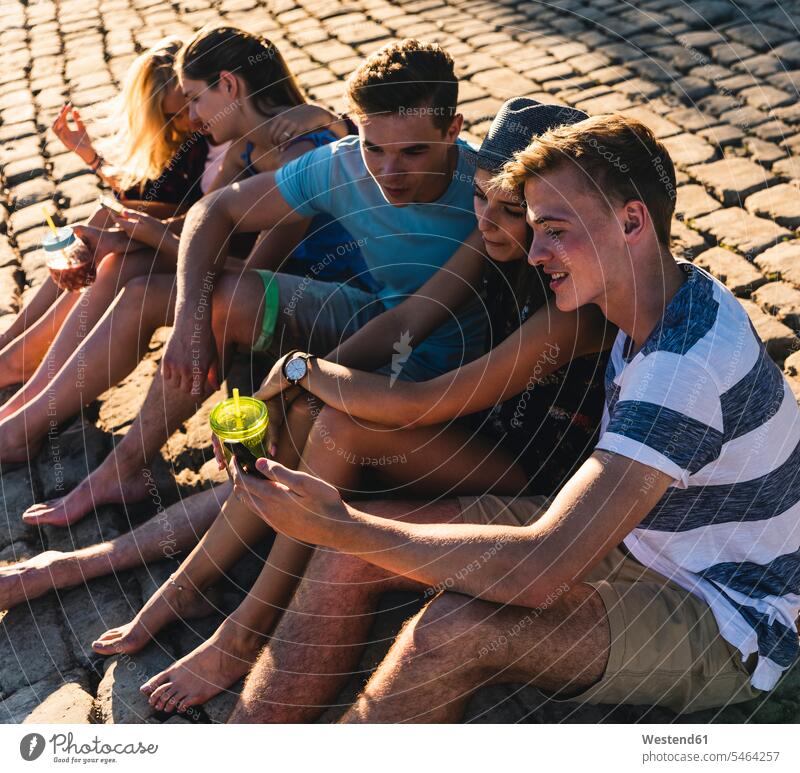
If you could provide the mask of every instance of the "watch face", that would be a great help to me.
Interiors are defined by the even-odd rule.
[[[307,365],[305,359],[301,358],[294,358],[287,361],[285,369],[287,378],[291,381],[298,381],[304,377],[307,371]]]

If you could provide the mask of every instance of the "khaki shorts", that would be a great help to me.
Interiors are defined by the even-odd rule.
[[[660,705],[681,713],[719,707],[755,698],[764,693],[751,686],[750,679],[756,656],[752,654],[745,664],[738,650],[722,639],[712,611],[704,601],[634,559],[624,546],[617,546],[582,580],[595,589],[604,602],[610,627],[611,643],[608,663],[603,678],[582,693],[565,699],[571,702],[603,704]],[[486,495],[479,497],[460,497],[464,523],[524,526],[535,521],[547,508],[548,500],[544,497],[510,498]]]

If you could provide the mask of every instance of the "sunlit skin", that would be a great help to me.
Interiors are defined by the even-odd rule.
[[[530,265],[540,266],[549,277],[557,308],[563,311],[572,311],[587,304],[597,304],[607,319],[632,337],[636,350],[642,345],[662,314],[666,302],[675,294],[685,278],[668,249],[659,243],[647,208],[639,199],[620,202],[607,198],[598,187],[593,191],[581,168],[564,164],[527,180],[524,189],[528,224],[533,228],[533,238],[528,255]]]
[[[190,120],[204,127],[214,143],[219,144],[242,137],[240,108],[249,109],[249,101],[240,99],[247,92],[243,80],[227,71],[222,71],[217,84],[211,85],[202,80],[196,80],[181,76],[180,84],[184,98],[188,101],[189,116]]]
[[[487,255],[494,260],[500,262],[510,262],[525,257],[528,229],[525,218],[526,214],[524,203],[519,196],[491,184],[493,175],[484,169],[477,169],[475,174],[474,189],[474,209]]]
[[[188,102],[181,89],[177,84],[173,82],[165,88],[161,106],[165,117],[169,121],[171,121],[177,130],[187,132],[196,130],[200,128],[200,122],[191,119]]]
[[[447,130],[443,131],[434,124],[432,116],[424,113],[417,115],[395,114],[364,116],[357,117],[363,160],[370,174],[380,186],[387,201],[396,206],[435,201],[443,195],[450,183],[458,161],[458,152],[455,142],[462,128],[463,120],[462,115],[456,115]]]

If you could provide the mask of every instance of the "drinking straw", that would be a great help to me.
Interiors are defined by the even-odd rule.
[[[234,412],[237,424],[240,429],[243,425],[243,421],[241,413],[240,401],[239,396],[239,392],[238,388],[234,388],[233,391],[234,408]]]
[[[58,232],[56,227],[49,213],[45,207],[42,207],[46,220],[53,234],[57,236]]]

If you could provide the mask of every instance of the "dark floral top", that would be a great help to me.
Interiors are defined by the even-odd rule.
[[[197,132],[188,136],[182,143],[166,168],[158,178],[130,188],[122,194],[123,198],[180,205],[184,208],[188,208],[202,197],[201,183],[209,148],[207,138],[202,134]]]
[[[540,374],[559,352],[555,344],[541,354],[541,363],[536,364],[524,391],[491,409],[480,412],[472,417],[475,426],[488,435],[501,440],[504,448],[511,452],[529,475],[528,494],[554,494],[594,450],[604,404],[604,376],[609,352],[578,357],[560,369],[547,375]],[[545,274],[524,262],[516,261],[511,264],[492,263],[485,282],[489,322],[488,346],[492,348],[502,342],[543,305],[552,301]]]

